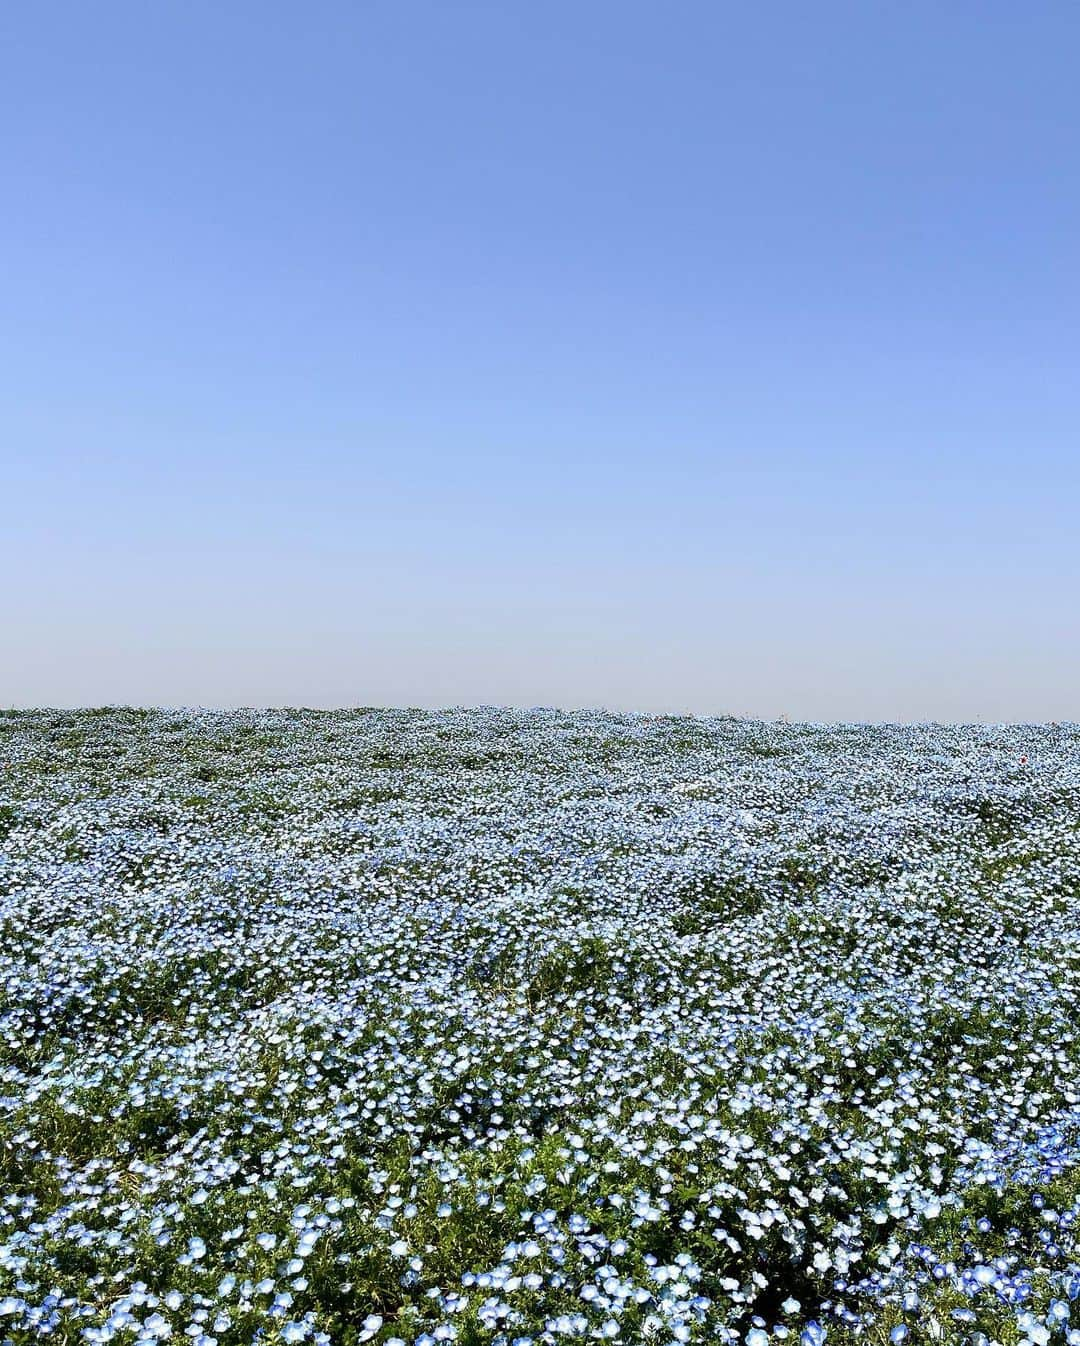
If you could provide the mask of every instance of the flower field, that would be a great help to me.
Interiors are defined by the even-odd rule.
[[[812,726],[554,711],[154,712],[6,712],[0,719],[0,1342],[379,1343],[539,1346],[543,1343],[995,1342],[1080,1345],[1080,727],[902,727]]]

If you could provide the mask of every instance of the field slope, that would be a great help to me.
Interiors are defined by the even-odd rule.
[[[0,716],[0,1341],[252,1343],[490,1343],[863,1341],[1080,1344],[1080,728],[812,726],[550,711],[196,712],[108,710]]]

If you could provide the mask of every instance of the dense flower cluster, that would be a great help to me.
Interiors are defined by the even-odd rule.
[[[0,716],[0,1341],[265,1343],[547,1346],[565,1342],[724,1343],[954,1342],[1080,1346],[1080,728],[814,726],[546,711],[178,713],[112,711]]]

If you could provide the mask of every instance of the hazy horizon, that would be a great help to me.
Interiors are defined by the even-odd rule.
[[[553,705],[823,722],[1042,723],[1080,718],[1080,510],[1080,180],[1073,168],[1080,107],[1074,68],[1080,8],[830,4],[760,8],[643,5],[443,6],[405,2],[297,10],[281,4],[12,8],[1,18],[9,201],[0,229],[7,320],[0,328],[0,465],[5,489],[0,705],[404,706]]]
[[[634,708],[592,704],[574,705],[515,705],[509,704],[413,705],[369,704],[337,705],[204,705],[103,703],[72,705],[31,705],[0,707],[0,714],[37,715],[100,715],[106,712],[171,715],[329,715],[402,714],[486,716],[490,714],[584,716],[641,719],[646,721],[684,719],[710,723],[729,721],[801,730],[837,728],[854,729],[1067,729],[1079,726],[1080,722],[1067,719],[1050,721],[943,720],[843,720],[797,720],[784,715],[769,717],[718,712],[710,714],[688,711],[642,711]]]

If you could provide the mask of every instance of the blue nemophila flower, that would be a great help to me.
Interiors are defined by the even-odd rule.
[[[1080,1153],[1080,1044],[1072,1010],[1080,984],[1077,728],[812,727],[495,710],[487,713],[177,713],[0,719],[6,798],[0,801],[0,1144],[21,1181],[0,1207],[0,1301],[18,1334],[148,1339],[152,1312],[178,1337],[270,1340],[301,1323],[320,1346],[368,1304],[392,1305],[399,1339],[432,1338],[480,1313],[506,1341],[627,1335],[627,1315],[664,1341],[732,1340],[750,1330],[813,1339],[830,1322],[867,1332],[902,1309],[914,1333],[952,1332],[957,1308],[1004,1340],[1073,1332],[1054,1305],[1075,1300],[1077,1210],[1068,1183]],[[60,751],[60,770],[44,775],[33,764]],[[66,758],[55,737],[71,733],[82,746]]]

